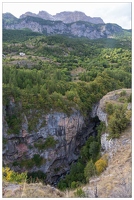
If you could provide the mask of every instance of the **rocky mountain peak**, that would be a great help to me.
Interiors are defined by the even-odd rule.
[[[71,23],[79,21],[84,21],[96,24],[104,24],[103,20],[99,17],[93,17],[93,18],[89,16],[88,17],[85,13],[78,11],[70,12],[72,11],[65,11],[55,14],[57,15],[52,15],[47,12],[42,10],[41,12],[40,10],[38,14],[37,14],[30,12],[26,12],[26,13],[21,15],[20,18],[25,18],[27,16],[37,17],[47,20],[52,20],[54,21],[59,20],[65,23]]]
[[[53,16],[48,13],[49,12],[43,11],[39,11],[39,14],[38,12],[37,17],[39,17],[46,20],[54,20]]]
[[[28,16],[36,17],[37,15],[34,13],[30,12],[26,12],[26,13],[21,15],[20,18],[24,18]]]
[[[69,11],[66,11],[58,13],[53,17],[57,20],[60,20],[64,22],[65,23],[70,23],[78,21],[84,21],[97,24],[100,23],[104,23],[102,19],[100,18],[91,18],[90,16],[86,16],[85,13],[78,11],[71,12]]]

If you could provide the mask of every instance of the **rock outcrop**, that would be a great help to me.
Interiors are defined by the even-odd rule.
[[[73,112],[69,117],[66,114],[58,112],[52,112],[48,114],[42,113],[34,125],[34,130],[28,131],[30,117],[28,114],[22,113],[21,117],[22,121],[21,127],[18,134],[15,134],[15,132],[10,132],[9,134],[10,129],[7,124],[6,119],[7,115],[12,116],[17,109],[19,109],[20,105],[16,105],[13,98],[11,98],[8,107],[4,107],[3,112],[3,139],[4,143],[3,148],[3,163],[8,166],[15,171],[20,171],[20,172],[28,170],[30,172],[37,171],[39,170],[47,174],[47,178],[46,181],[50,183],[55,183],[59,179],[61,175],[67,173],[70,169],[70,164],[78,159],[79,152],[79,148],[84,144],[87,138],[91,134],[95,131],[93,130],[95,123],[88,121],[89,125],[87,126],[84,118],[79,111],[75,110]],[[39,159],[40,164],[35,162],[33,163],[34,158]],[[31,114],[32,120],[34,120],[34,114],[30,110]]]
[[[123,91],[127,92],[126,93],[126,95],[130,95],[132,91],[131,89],[119,89],[121,90],[116,90],[108,93],[100,100],[97,110],[96,115],[98,116],[99,120],[105,123],[106,127],[108,126],[108,117],[106,112],[105,109],[106,102],[115,103],[119,103],[118,99],[120,98],[120,93]],[[109,152],[110,157],[110,159],[115,152],[116,152],[117,148],[117,143],[118,139],[112,139],[108,140],[107,138],[109,134],[110,133],[106,132],[102,134],[101,139],[101,146],[103,151],[101,152],[104,153]],[[128,108],[126,109],[131,110],[131,103],[128,103]]]

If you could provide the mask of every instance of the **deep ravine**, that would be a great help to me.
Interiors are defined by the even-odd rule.
[[[20,172],[28,171],[29,173],[41,171],[46,174],[46,178],[45,182],[47,183],[56,185],[60,178],[64,176],[69,173],[70,167],[72,163],[77,161],[81,147],[84,145],[87,139],[91,135],[96,135],[96,126],[99,121],[94,120],[94,116],[92,114],[94,111],[94,107],[92,113],[90,113],[88,119],[84,118],[79,111],[75,110],[73,112],[69,117],[65,113],[57,112],[53,112],[46,114],[42,112],[39,118],[35,124],[35,130],[29,131],[28,127],[31,115],[33,121],[36,116],[32,115],[32,110],[29,115],[24,113],[21,109],[21,106],[16,105],[13,98],[11,98],[9,104],[6,108],[3,108],[3,166],[9,166],[12,170]],[[10,133],[9,123],[7,123],[7,116],[12,117],[18,108],[22,112],[21,117],[21,125],[18,134],[13,133],[15,132]]]

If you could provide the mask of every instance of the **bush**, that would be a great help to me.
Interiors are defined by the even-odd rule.
[[[39,154],[34,154],[33,158],[32,159],[36,166],[42,166],[40,165],[44,163],[42,162],[46,162],[45,161],[42,157],[41,158]]]
[[[80,154],[81,157],[84,163],[86,160],[86,163],[89,159],[93,158],[91,159],[96,160],[96,159],[98,155],[100,150],[100,141],[95,141],[95,138],[92,136],[90,136],[86,142],[86,143],[82,148]]]
[[[76,183],[78,182],[73,181],[71,184],[71,188],[74,189],[76,188],[78,184]]]
[[[65,176],[65,178],[60,180],[58,184],[58,188],[62,190],[65,190],[66,188],[70,188],[74,187],[72,188],[78,187],[81,183],[85,183],[84,170],[84,164],[79,161],[77,163],[73,163],[71,166],[70,173]]]
[[[25,160],[20,160],[22,161],[18,162],[18,165],[20,165],[20,167],[26,167],[28,169],[32,168],[34,165],[38,167],[40,167],[44,162],[45,164],[46,160],[38,154],[34,154],[33,158]],[[14,167],[16,164],[17,163],[13,163]]]
[[[125,90],[123,90],[120,94],[121,98],[122,96],[126,96],[126,94],[127,94]]]
[[[80,188],[81,189],[76,189],[78,190],[74,193],[75,197],[80,197],[81,198],[86,197],[84,191]]]
[[[36,180],[43,181],[44,182],[46,178],[46,174],[39,170],[39,171],[32,172],[28,172],[27,175],[27,182],[29,183],[34,182],[38,181]]]
[[[131,103],[132,101],[132,94],[130,94],[127,100],[128,103]]]
[[[34,146],[40,150],[46,149],[52,147],[54,147],[56,145],[57,141],[56,142],[52,136],[48,136],[50,137],[46,138],[46,141],[43,143],[35,143]]]
[[[9,182],[14,182],[21,183],[25,181],[27,177],[27,173],[25,171],[24,173],[20,173],[12,171],[9,167],[4,167],[6,168],[2,168],[2,172],[3,180],[5,180]]]
[[[97,174],[99,175],[100,174],[105,170],[108,165],[108,162],[106,158],[104,157],[105,158],[101,158],[97,161],[96,161],[95,165]]]
[[[100,122],[99,126],[97,128],[97,133],[100,135],[106,131],[106,126],[104,122]]]
[[[58,188],[63,191],[67,188],[67,183],[63,180],[61,180],[58,184]]]
[[[113,114],[110,117],[108,123],[108,128],[109,134],[108,139],[114,138],[118,138],[123,130],[125,130],[128,125],[129,121],[131,121],[127,118],[126,113],[126,111],[124,107],[121,105],[117,107],[115,108],[117,109],[115,109]]]
[[[95,141],[91,142],[89,150],[89,154],[91,159],[93,159],[94,163],[99,153],[100,147],[100,146],[99,142]]]
[[[97,173],[96,172],[95,166],[92,160],[90,160],[86,165],[85,169],[84,170],[84,175],[86,179],[87,182],[92,176],[93,176]]]
[[[105,109],[107,114],[111,115],[112,113],[113,115],[114,107],[113,109],[113,104],[107,102],[106,104],[106,108]]]

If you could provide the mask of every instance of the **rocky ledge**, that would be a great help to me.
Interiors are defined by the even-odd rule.
[[[113,104],[118,104],[116,103],[120,104],[119,100],[121,92],[125,91],[126,92],[126,96],[128,96],[132,93],[132,89],[128,89],[124,88],[126,89],[121,89],[113,91],[108,93],[100,100],[97,110],[96,115],[98,116],[99,120],[105,123],[106,127],[108,126],[108,116],[106,112],[105,111],[105,106],[107,102],[109,102]],[[117,148],[118,139],[112,139],[108,140],[107,138],[109,134],[110,133],[106,132],[102,134],[101,139],[101,146],[103,151],[101,152],[104,153],[108,152],[110,153],[109,156],[112,157],[112,156],[116,151],[118,147]],[[132,106],[131,102],[130,104],[129,102],[127,108],[129,110],[131,110]]]

